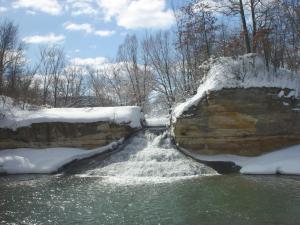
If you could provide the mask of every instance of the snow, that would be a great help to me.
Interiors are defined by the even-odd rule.
[[[240,173],[245,174],[283,174],[300,175],[300,145],[290,147],[259,156],[253,157],[248,157],[232,155],[219,155],[211,156],[196,154],[183,149],[183,151],[194,158],[205,161],[218,161],[233,162],[237,165],[241,167]]]
[[[285,102],[283,102],[284,107],[285,106],[289,106],[289,103]]]
[[[150,127],[165,126],[169,126],[170,124],[170,120],[169,116],[165,115],[163,115],[159,117],[149,117],[145,116],[146,124],[146,125]]]
[[[295,91],[296,90],[294,90],[290,91],[290,93],[285,97],[289,98],[294,97],[297,95]]]
[[[287,88],[294,90],[290,92],[287,96],[284,96],[284,92],[282,91],[277,95],[280,97],[286,97],[288,98],[293,96],[298,97],[300,84],[300,78],[299,74],[295,74],[288,70],[284,69],[279,69],[275,72],[272,67],[268,71],[262,58],[254,54],[248,54],[235,59],[228,57],[222,57],[217,59],[213,62],[209,62],[207,66],[210,68],[208,73],[199,87],[196,95],[187,100],[187,101],[176,106],[173,111],[175,122],[178,117],[192,106],[197,105],[206,92],[220,90],[224,88],[239,88],[262,87],[275,87],[284,89]]]
[[[0,112],[6,116],[1,119],[0,128],[4,128],[17,129],[18,127],[22,127],[29,126],[34,123],[53,122],[86,123],[102,121],[105,122],[111,122],[119,124],[128,124],[133,128],[137,128],[141,127],[141,121],[143,117],[140,107],[135,106],[113,107],[104,107],[82,108],[40,108],[32,110],[27,109],[23,110],[16,106],[13,106],[9,100],[8,103],[2,103],[0,108]]]
[[[124,141],[122,139],[106,146],[102,147],[92,150],[86,150],[74,148],[59,148],[37,149],[22,148],[18,149],[12,149],[4,150],[0,151],[0,173],[17,174],[23,174],[36,173],[47,174],[56,172],[63,166],[77,159],[82,159],[90,157],[97,154],[103,153],[110,150],[115,148]]]
[[[293,97],[297,98],[299,96],[300,78],[299,74],[292,73],[291,71],[284,69],[279,69],[275,72],[274,68],[270,67],[268,71],[266,67],[263,59],[255,54],[247,54],[236,59],[225,57],[217,59],[203,66],[209,67],[208,73],[199,87],[196,95],[189,99],[187,101],[176,106],[173,111],[174,123],[178,117],[192,106],[197,105],[201,99],[207,92],[220,90],[224,88],[239,88],[262,87],[274,87],[282,89],[278,94],[278,98],[289,98]],[[261,156],[253,157],[246,157],[231,155],[222,155],[210,156],[194,154],[185,150],[187,154],[188,154],[195,158],[206,161],[229,161],[241,166],[240,172],[246,174],[274,174],[278,173],[283,174],[295,174],[300,175],[300,145],[296,146],[269,153]],[[286,95],[284,90],[282,90],[287,88],[292,90]],[[299,112],[300,108],[298,107],[292,109]],[[287,106],[289,104],[283,101],[283,105]]]
[[[282,98],[285,94],[283,90],[281,90],[278,95],[279,98]]]

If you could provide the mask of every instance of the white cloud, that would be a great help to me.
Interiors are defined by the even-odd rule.
[[[72,11],[72,15],[74,16],[83,15],[96,15],[97,13],[98,12],[94,9],[90,7],[88,7],[84,8],[75,10]]]
[[[24,8],[35,12],[38,11],[53,15],[57,15],[63,12],[68,12],[74,16],[82,15],[95,17],[102,13],[106,21],[110,21],[111,19],[115,19],[117,25],[127,29],[150,28],[159,28],[161,29],[168,28],[174,24],[175,20],[172,10],[167,9],[166,0],[14,0],[12,4],[13,8]],[[89,33],[93,31],[88,27],[78,27],[74,26],[72,30],[84,30]],[[104,36],[99,33],[95,35]]]
[[[85,67],[73,65],[70,65],[66,67],[65,70],[67,72],[74,73],[75,71],[80,74],[84,75],[88,75],[88,71]]]
[[[129,29],[146,28],[167,28],[174,24],[175,20],[172,10],[167,10],[165,0],[110,0],[98,0],[98,3],[104,13],[105,19],[109,21],[113,18],[115,18],[119,26]]]
[[[103,67],[104,64],[108,62],[108,60],[107,59],[103,57],[89,58],[81,58],[77,57],[79,58],[74,58],[70,60],[71,64],[75,66],[89,66],[93,68],[99,68]]]
[[[126,10],[126,6],[127,8],[131,0],[98,0],[98,5],[102,8],[105,13],[105,18],[107,21],[111,20],[112,17],[116,16],[122,12],[122,11]]]
[[[97,35],[103,37],[111,36],[111,35],[115,34],[115,31],[113,30],[97,30],[99,31],[95,31],[95,35]]]
[[[64,26],[66,30],[77,31],[85,31],[86,33],[90,33],[94,30],[91,24],[86,23],[82,24],[69,23],[65,23]]]
[[[33,15],[37,14],[36,13],[35,11],[30,10],[26,10],[26,14]]]
[[[50,14],[51,15],[59,15],[63,9],[63,8],[58,1],[59,0],[15,0],[15,2],[13,2],[13,8],[28,8],[32,10],[39,11]]]
[[[5,7],[0,7],[0,13],[3,12],[7,11],[7,8]]]
[[[126,11],[120,14],[118,18],[118,25],[129,29],[134,28],[168,28],[173,24],[174,20],[173,12],[171,10],[163,11],[165,7],[165,2],[160,0],[151,0],[153,1],[145,0],[138,0],[140,1],[135,1],[130,4]]]
[[[68,22],[64,24],[64,28],[67,30],[74,31],[85,31],[87,33],[91,33],[98,36],[105,37],[110,36],[116,33],[115,32],[114,30],[95,30],[93,26],[90,24],[86,23],[82,24],[77,24]]]
[[[63,41],[65,38],[65,36],[61,35],[56,35],[52,33],[51,33],[47,35],[38,35],[28,36],[24,38],[23,37],[23,41],[26,43],[37,44],[42,44],[49,43],[51,44]]]
[[[69,6],[70,4],[71,13],[73,16],[86,15],[90,16],[94,16],[98,14],[98,11],[97,11],[93,0],[68,0]]]

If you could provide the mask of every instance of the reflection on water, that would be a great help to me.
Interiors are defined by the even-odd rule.
[[[259,176],[225,176],[197,177],[193,179],[186,179],[169,183],[157,183],[151,184],[122,186],[104,182],[101,178],[95,177],[80,177],[71,175],[69,176],[9,176],[0,178],[0,224],[12,223],[23,224],[115,224],[181,224],[201,224],[208,225],[225,224],[250,225],[299,224],[300,218],[300,179],[293,177]]]

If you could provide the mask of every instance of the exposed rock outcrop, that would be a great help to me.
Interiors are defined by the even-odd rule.
[[[52,122],[50,123],[34,123],[30,126],[26,127],[20,127],[15,130],[4,128],[0,128],[0,149],[27,148],[38,148],[61,147],[72,147],[88,149],[101,147],[119,139],[128,137],[135,129],[126,124],[117,124],[106,122],[77,123],[57,122]]]
[[[288,146],[296,144],[300,144],[300,111],[299,100],[292,97],[283,97],[279,94],[282,90],[278,88],[228,88],[218,91],[213,91],[206,94],[197,105],[190,108],[179,117],[174,125],[174,132],[177,144],[182,147],[196,153],[213,155],[216,154],[230,154],[250,156],[258,155]],[[288,96],[290,90],[284,89],[285,96]]]

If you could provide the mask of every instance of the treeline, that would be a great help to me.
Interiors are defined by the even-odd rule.
[[[55,107],[129,105],[139,105],[146,111],[150,111],[150,106],[164,110],[194,94],[207,72],[207,68],[200,66],[211,58],[222,57],[235,57],[248,53],[255,53],[264,57],[267,68],[275,71],[282,66],[298,74],[300,63],[300,0],[214,0],[210,1],[198,0],[191,0],[181,7],[174,9],[176,24],[171,30],[146,33],[141,39],[134,35],[128,35],[120,46],[117,55],[113,61],[97,68],[71,65],[66,59],[63,49],[59,46],[53,46],[40,48],[39,59],[35,65],[30,64],[24,54],[26,46],[18,39],[18,28],[11,22],[3,21],[0,26],[0,93],[24,101],[41,105],[50,105]]]
[[[59,46],[40,47],[39,54],[39,58],[37,63],[32,63],[25,55],[26,47],[18,37],[18,27],[13,22],[5,20],[0,25],[0,95],[3,95],[11,97],[17,102],[25,102],[37,105],[47,105],[56,107],[61,106],[71,106],[77,102],[81,96],[84,96],[86,87],[84,84],[83,69],[75,67],[68,66],[63,49]]]

